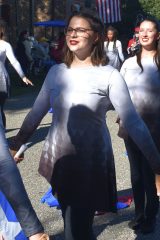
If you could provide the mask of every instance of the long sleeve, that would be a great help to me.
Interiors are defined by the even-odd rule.
[[[117,40],[116,44],[118,51],[120,60],[123,62],[124,61],[124,57],[123,53],[122,46],[121,42],[118,40]]]
[[[114,70],[110,78],[109,91],[109,96],[112,103],[122,122],[128,133],[133,140],[141,150],[148,160],[149,163],[151,167],[155,173],[160,174],[160,155],[153,141],[149,131],[145,124],[138,114],[137,113],[131,100],[129,92],[126,84],[124,80],[119,73],[115,70]]]
[[[126,60],[122,65],[121,70],[120,68],[120,72],[123,78],[125,77],[126,67]]]
[[[27,115],[24,120],[19,132],[18,133],[16,137],[16,141],[21,143],[26,143],[38,126],[50,107],[50,87],[48,82],[52,82],[51,81],[53,78],[54,74],[51,67],[51,69],[47,75],[43,85],[39,93],[31,110]]]
[[[6,55],[8,59],[14,68],[22,79],[25,75],[22,69],[20,64],[16,58],[13,51],[12,46],[8,43],[6,43]]]

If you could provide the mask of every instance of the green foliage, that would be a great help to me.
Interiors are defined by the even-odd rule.
[[[122,23],[121,21],[122,27],[122,32],[126,32],[129,33],[133,32],[134,27],[142,20],[138,17],[142,15],[145,16],[150,15],[156,17],[159,21],[160,19],[160,0],[121,0],[122,12]]]
[[[146,14],[151,15],[155,17],[160,20],[160,0],[139,0],[140,3],[143,10]]]
[[[143,10],[139,1],[137,0],[121,0],[122,8],[122,22],[126,29],[127,32],[129,28],[130,29],[134,30],[132,29],[134,28],[136,24],[137,16],[139,13],[143,14]]]

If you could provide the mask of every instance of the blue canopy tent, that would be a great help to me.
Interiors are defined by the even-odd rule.
[[[63,20],[51,20],[47,21],[35,22],[33,25],[36,27],[40,27],[44,28],[44,32],[45,38],[47,34],[45,33],[49,30],[46,29],[51,28],[52,30],[52,37],[53,35],[54,28],[64,28],[66,26],[66,22]]]
[[[66,22],[63,20],[49,20],[47,21],[36,22],[33,24],[35,27],[39,27],[43,29],[41,30],[44,31],[44,35],[48,40],[48,36],[51,35],[51,40],[49,41],[53,41],[52,40],[56,42],[57,40],[58,39],[54,38],[54,34],[56,31],[56,34],[59,38],[62,32],[63,34],[63,29],[66,25]],[[55,59],[52,61],[45,61],[45,65],[50,66],[54,64],[55,64],[56,59]],[[48,32],[52,34],[47,34]],[[54,61],[54,63],[52,62]],[[49,38],[50,40],[50,37]]]
[[[48,20],[50,21],[46,21],[38,22],[34,23],[34,26],[51,27],[65,27],[66,26],[66,22],[63,20]]]

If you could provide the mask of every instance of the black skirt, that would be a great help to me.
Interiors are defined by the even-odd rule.
[[[87,153],[83,152],[78,154],[65,156],[60,159],[58,159],[54,167],[51,183],[53,189],[53,193],[56,193],[60,202],[64,204],[73,206],[93,209],[99,211],[116,212],[117,210],[116,206],[117,200],[117,193],[116,184],[115,169],[113,155],[109,158],[104,161],[104,157],[107,157],[102,154],[94,152],[94,156],[89,161],[89,157]]]

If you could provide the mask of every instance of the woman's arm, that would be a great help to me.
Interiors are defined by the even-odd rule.
[[[13,49],[11,45],[9,43],[5,42],[6,44],[6,55],[8,59],[21,78],[22,79],[24,83],[28,85],[28,84],[33,85],[33,84],[25,75],[22,69],[20,64],[16,58],[14,54]]]
[[[54,83],[54,78],[55,74],[54,67],[52,67],[47,75],[43,85],[40,92],[37,97],[33,106],[31,110],[27,115],[24,120],[20,129],[17,135],[13,139],[12,143],[10,145],[11,150],[13,150],[17,151],[20,147],[22,144],[26,143],[38,126],[45,115],[48,111],[50,107],[50,95],[51,87],[53,91]]]
[[[118,40],[117,41],[117,46],[119,57],[122,62],[124,61],[124,57],[123,53],[122,46],[121,42]]]
[[[137,145],[139,148],[143,153],[147,159],[150,165],[154,172],[155,173],[160,174],[160,155],[153,141],[149,131],[145,124],[138,114],[137,113],[131,100],[129,92],[126,84],[124,80],[121,75],[118,71],[114,70],[110,78],[109,91],[109,95],[110,99],[124,126],[130,136]]]

